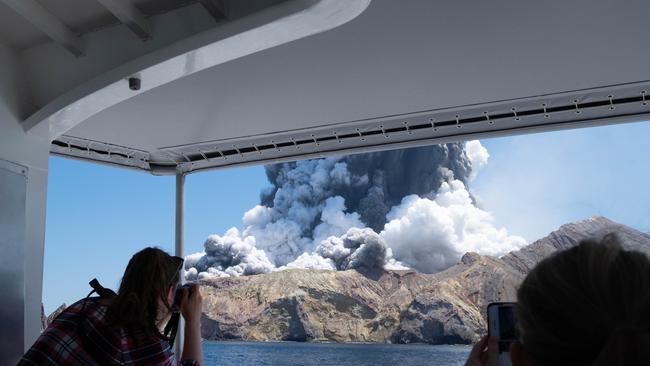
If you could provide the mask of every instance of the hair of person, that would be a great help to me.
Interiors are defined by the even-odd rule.
[[[146,335],[147,337],[156,336],[163,337],[160,333],[158,324],[159,304],[163,304],[167,310],[172,310],[168,300],[168,290],[177,284],[179,271],[182,264],[182,259],[171,256],[157,248],[148,247],[135,254],[130,260],[123,275],[117,295],[112,301],[107,312],[108,322],[114,326]]]
[[[519,338],[526,353],[540,366],[561,365],[589,366],[650,365],[650,261],[644,253],[623,250],[615,234],[608,234],[601,241],[587,240],[570,249],[557,253],[542,261],[529,273],[518,290],[517,316],[519,323]]]

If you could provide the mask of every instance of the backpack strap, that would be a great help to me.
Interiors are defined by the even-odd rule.
[[[103,287],[95,277],[94,279],[89,282],[90,286],[94,289],[91,293],[95,292],[103,299],[109,298],[113,297],[117,295],[113,290]]]
[[[180,312],[173,312],[170,319],[166,325],[163,332],[164,337],[169,341],[170,345],[174,344],[177,333],[180,320]]]

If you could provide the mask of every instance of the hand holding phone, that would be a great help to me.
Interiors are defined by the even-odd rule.
[[[510,349],[511,343],[517,340],[516,330],[515,303],[492,303],[488,305],[487,313],[488,317],[488,335],[497,339],[498,345],[498,362],[499,366],[511,366]]]
[[[486,335],[477,343],[473,347],[464,366],[498,366],[498,345],[495,338],[490,338]]]

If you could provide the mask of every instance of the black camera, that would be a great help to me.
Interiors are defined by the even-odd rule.
[[[182,304],[183,292],[185,288],[189,291],[189,296],[193,295],[192,294],[192,288],[190,283],[185,283],[187,284],[180,285],[176,288],[174,298],[173,304],[172,306],[174,311],[180,311],[180,308]]]
[[[174,343],[179,324],[181,314],[180,313],[180,309],[182,304],[183,296],[184,289],[188,289],[190,297],[192,294],[192,288],[190,283],[185,283],[187,284],[180,285],[176,288],[174,296],[174,300],[172,306],[172,314],[169,320],[164,329],[163,334],[168,339],[170,344]]]
[[[136,77],[131,77],[128,79],[129,87],[132,90],[137,91],[141,89],[141,79]]]

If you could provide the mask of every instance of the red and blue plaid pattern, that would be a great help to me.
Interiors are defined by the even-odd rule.
[[[18,365],[148,365],[182,365],[176,359],[168,342],[158,337],[144,337],[142,333],[135,333],[122,330],[118,332],[108,325],[105,318],[108,307],[99,303],[99,298],[90,298],[86,300],[81,300],[70,306],[59,315],[41,335],[19,362]]]

